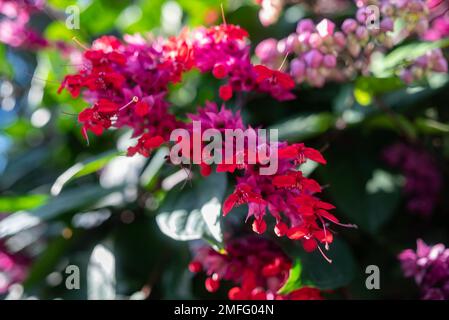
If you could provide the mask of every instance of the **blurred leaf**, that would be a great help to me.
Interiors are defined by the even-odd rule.
[[[368,91],[360,89],[361,88],[355,87],[354,90],[354,97],[357,102],[361,105],[363,106],[367,106],[371,104],[372,102],[372,93]]]
[[[90,5],[81,13],[80,20],[80,25],[91,34],[97,34],[110,32],[114,28],[115,22],[120,13],[132,2],[129,0],[116,1],[100,0],[96,1],[92,1]],[[155,2],[153,0],[151,1],[145,1],[149,3]],[[102,16],[99,19],[99,14]]]
[[[324,180],[331,185],[328,190],[340,212],[344,213],[351,223],[357,224],[360,228],[373,234],[375,234],[379,229],[393,214],[401,198],[401,194],[399,184],[399,180],[393,175],[381,170],[378,161],[380,154],[373,145],[365,143],[365,139],[354,141],[346,141],[345,145],[329,149],[326,155],[329,165],[318,168]]]
[[[400,89],[404,87],[403,82],[399,78],[395,77],[382,78],[370,77],[360,77],[355,81],[354,93],[354,97],[359,104],[363,106],[367,106],[371,104],[373,96],[379,95]]]
[[[149,1],[143,0],[138,1],[138,5],[142,13],[140,19],[125,28],[124,32],[131,34],[141,32],[147,32],[160,25],[161,10],[163,3],[164,5],[165,0],[153,0]]]
[[[5,76],[10,79],[12,78],[14,74],[14,70],[10,63],[9,62],[6,56],[6,47],[4,44],[0,44],[0,75]]]
[[[66,184],[73,180],[90,174],[98,171],[107,165],[109,162],[121,153],[114,151],[112,152],[107,152],[88,159],[84,161],[77,163],[71,167],[58,177],[53,185],[51,189],[51,195],[58,195]]]
[[[25,288],[29,288],[34,286],[47,277],[50,273],[54,271],[57,264],[60,260],[63,255],[67,252],[68,246],[71,243],[62,237],[59,237],[55,239],[48,242],[43,252],[34,260],[32,265],[30,269],[26,280],[24,283]]]
[[[289,276],[283,286],[278,290],[278,294],[288,294],[293,291],[302,287],[302,283],[301,279],[302,267],[300,259],[296,259],[294,264],[290,270],[289,272]]]
[[[282,123],[274,125],[270,128],[278,129],[279,135],[279,140],[300,141],[317,136],[327,131],[333,126],[335,121],[334,116],[330,113],[324,112],[320,113],[300,116]]]
[[[166,235],[176,240],[184,241],[200,239],[206,236],[212,236],[214,240],[220,243],[222,242],[222,237],[220,225],[221,209],[221,205],[227,185],[226,175],[222,173],[212,173],[209,177],[196,181],[191,189],[177,190],[173,189],[169,191],[156,219],[160,230]]]
[[[168,153],[168,148],[160,148],[154,155],[151,159],[149,164],[148,165],[144,170],[140,178],[140,185],[146,188],[149,188],[154,181],[163,165],[166,163],[166,158],[165,158]]]
[[[10,125],[3,129],[5,133],[12,137],[16,140],[22,140],[26,138],[30,133],[40,133],[39,129],[33,127],[29,121],[25,119],[21,118],[14,122]]]
[[[202,25],[207,22],[208,14],[212,11],[218,18],[216,22],[217,24],[221,23],[221,18],[220,5],[222,2],[225,7],[227,2],[219,0],[205,0],[201,1],[181,0],[177,0],[181,6],[188,14],[188,19],[189,25],[193,26]]]
[[[50,5],[51,3],[51,6],[61,9],[65,9],[68,6],[72,5],[76,5],[77,4],[77,0],[47,0]]]
[[[419,131],[425,134],[442,134],[449,133],[449,125],[440,122],[432,119],[418,118],[414,121],[416,126]]]
[[[417,131],[413,123],[409,121],[406,117],[398,113],[394,113],[395,118],[393,119],[391,115],[385,114],[379,114],[369,117],[365,120],[363,124],[365,128],[369,128],[376,129],[380,128],[383,129],[388,129],[396,132],[400,135],[404,130],[408,137],[415,138],[417,137]]]
[[[323,290],[336,289],[348,285],[353,279],[356,269],[356,263],[349,247],[342,239],[338,238],[332,242],[329,251],[326,251],[326,255],[333,261],[329,264],[317,250],[311,253],[301,251],[300,255],[303,269],[303,281],[306,283],[310,283]]]
[[[0,238],[11,235],[24,230],[28,229],[37,225],[44,221],[47,221],[56,218],[58,215],[76,210],[81,208],[85,209],[103,198],[117,189],[104,189],[96,185],[86,185],[81,188],[72,189],[65,192],[56,197],[49,198],[49,201],[44,205],[36,209],[29,211],[19,211],[6,217],[6,218],[0,221]]]
[[[72,42],[72,38],[75,36],[78,38],[80,38],[79,34],[73,30],[70,29],[66,27],[64,23],[58,20],[59,21],[54,21],[49,24],[45,30],[44,35],[46,39],[54,41],[61,41]]]
[[[10,159],[6,168],[4,172],[1,176],[0,183],[0,188],[9,188],[20,179],[22,178],[43,164],[51,155],[50,151],[50,147],[40,147],[42,148],[29,149],[22,153]]]
[[[34,195],[18,196],[14,196],[6,197],[0,196],[0,213],[5,212],[13,212],[21,210],[28,210],[33,209],[42,205],[47,202],[48,196],[43,194],[32,194]]]
[[[98,244],[93,250],[89,260],[87,271],[87,286],[88,300],[114,300],[116,295],[115,264],[115,257],[111,250],[105,244]]]
[[[374,71],[377,74],[384,74],[382,75],[392,74],[393,70],[397,68],[402,64],[406,64],[422,56],[433,49],[442,48],[449,46],[449,39],[445,38],[438,41],[430,42],[424,42],[412,43],[401,46],[395,49],[376,63],[379,69]]]

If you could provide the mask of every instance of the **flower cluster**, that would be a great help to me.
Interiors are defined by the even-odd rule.
[[[400,72],[400,77],[406,84],[410,84],[414,82],[424,78],[425,76],[434,72],[442,73],[446,73],[448,69],[448,64],[445,58],[441,49],[436,49],[428,52],[424,55],[418,58],[410,65],[404,68]]]
[[[414,278],[421,291],[422,299],[427,300],[445,300],[449,299],[449,250],[442,244],[438,244],[433,246],[429,246],[420,239],[418,239],[416,252],[410,249],[405,250],[398,256],[405,276]]]
[[[449,3],[444,0],[428,0],[427,4],[430,10],[430,14],[432,21],[429,29],[424,35],[423,39],[430,41],[434,41],[449,36]]]
[[[403,143],[397,143],[385,149],[383,156],[386,162],[392,167],[399,168],[404,175],[406,179],[404,190],[409,199],[406,207],[412,212],[425,216],[427,216],[431,214],[437,202],[443,183],[440,173],[434,159],[431,155],[420,149]]]
[[[23,257],[17,254],[10,253],[7,249],[4,243],[0,242],[0,294],[6,293],[11,285],[22,282],[25,278],[27,273],[28,265],[27,260]]]
[[[270,66],[278,65],[280,59],[288,53],[293,53],[294,57],[289,66],[289,72],[299,84],[305,82],[316,87],[322,87],[327,81],[334,81],[341,82],[350,80],[358,74],[368,75],[371,57],[374,52],[383,52],[407,38],[418,36],[424,36],[428,29],[429,20],[428,9],[424,0],[395,1],[376,0],[378,1],[359,0],[355,2],[358,7],[357,13],[355,18],[346,19],[338,30],[335,23],[328,19],[324,19],[316,24],[311,19],[304,19],[298,22],[296,32],[279,41],[271,38],[261,42],[256,49],[256,55],[260,58],[261,62]],[[428,61],[425,66],[420,66],[421,69],[438,72],[447,72],[447,66],[446,62],[439,52],[435,51],[421,58],[421,64],[425,58]],[[380,8],[381,16],[378,28],[370,26],[370,22],[373,18],[369,5],[375,5]],[[408,80],[412,79],[419,75],[423,76],[425,72],[418,72],[414,70],[405,70],[403,76]],[[398,32],[395,28],[395,23],[398,19],[404,22],[405,27]],[[415,77],[411,78],[410,73],[414,73]],[[438,61],[436,66],[434,60]]]
[[[184,126],[169,111],[169,105],[166,99],[169,84],[179,82],[184,72],[197,68],[202,72],[211,72],[218,79],[225,79],[229,81],[220,87],[220,97],[224,100],[229,100],[235,91],[253,91],[267,93],[280,100],[290,99],[294,97],[289,91],[294,87],[294,82],[289,76],[278,71],[273,71],[265,67],[251,65],[247,32],[238,26],[224,24],[208,28],[200,28],[189,32],[185,31],[178,37],[148,40],[138,36],[126,36],[123,42],[112,36],[105,36],[94,41],[91,48],[85,50],[83,67],[75,74],[66,76],[59,90],[67,89],[73,97],[78,97],[83,90],[85,100],[91,103],[91,107],[85,109],[79,115],[83,134],[87,140],[89,130],[98,136],[111,127],[121,128],[125,126],[133,129],[133,136],[138,138],[138,144],[128,149],[128,155],[141,154],[147,157],[154,148],[167,141],[172,130]]]
[[[228,24],[223,25],[210,28],[199,28],[193,31],[193,37],[192,46],[195,66],[202,72],[211,72],[218,79],[227,79],[227,83],[220,87],[220,97],[225,101],[229,100],[232,96],[234,91],[240,91],[249,92],[253,91],[267,93],[278,100],[289,100],[295,97],[289,91],[295,87],[294,81],[289,76],[277,71],[268,72],[266,67],[253,65],[250,60],[250,47],[247,42],[248,38],[247,32],[243,28]]]
[[[278,294],[279,290],[287,280],[292,263],[290,259],[282,252],[280,248],[268,240],[258,237],[248,237],[246,238],[240,238],[229,242],[223,252],[218,252],[209,247],[202,247],[198,249],[193,260],[189,265],[189,270],[196,273],[203,271],[209,276],[205,282],[206,289],[210,292],[214,292],[219,289],[221,281],[229,281],[236,285],[228,291],[228,299],[235,300],[322,300],[320,290],[310,287],[304,287],[296,290],[288,294]]]
[[[333,232],[329,227],[329,223],[350,227],[355,226],[340,224],[337,218],[329,212],[336,207],[326,202],[321,201],[317,195],[323,190],[316,181],[303,175],[299,167],[309,160],[322,164],[327,164],[320,152],[301,143],[291,144],[284,142],[269,142],[258,139],[256,149],[266,151],[261,154],[257,152],[255,164],[249,161],[252,150],[245,144],[233,150],[234,159],[216,165],[216,172],[223,172],[237,173],[237,183],[234,190],[223,203],[223,214],[227,215],[233,208],[245,204],[249,206],[246,220],[253,219],[252,230],[260,235],[267,230],[266,215],[268,211],[276,220],[274,231],[278,237],[286,236],[292,240],[299,240],[306,251],[310,252],[318,249],[323,255],[327,259],[319,244],[324,244],[326,251],[333,240]],[[223,106],[220,111],[214,103],[208,103],[205,108],[199,109],[198,114],[189,116],[193,120],[200,121],[203,127],[207,129],[212,128],[222,132],[226,129],[253,130],[244,126],[239,113],[234,114]],[[276,172],[270,175],[261,174],[260,169],[264,163],[260,160],[275,154],[278,165]],[[207,163],[201,163],[201,171],[202,175],[208,175],[212,169]],[[253,129],[254,136],[258,138],[257,132]]]
[[[28,27],[31,15],[42,10],[45,4],[45,0],[0,0],[0,13],[2,16],[0,19],[0,42],[7,44],[13,47],[24,47],[28,49],[39,49],[47,46],[48,42],[35,31]]]

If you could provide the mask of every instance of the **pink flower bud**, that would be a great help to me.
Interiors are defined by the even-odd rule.
[[[335,68],[335,67],[337,63],[337,58],[333,55],[328,54],[324,56],[324,58],[323,63],[325,67],[330,68]]]
[[[276,51],[277,44],[277,40],[273,38],[269,38],[269,39],[264,40],[258,44],[255,50],[255,53],[258,58],[263,62],[271,60],[271,59],[277,55],[277,49]]]
[[[362,26],[359,26],[356,30],[356,35],[357,39],[363,42],[367,41],[369,37],[369,33],[366,27]]]
[[[328,19],[323,19],[317,26],[316,28],[320,36],[324,38],[333,35],[335,28],[335,24],[331,21]]]
[[[340,33],[339,31],[334,34],[334,40],[337,45],[343,48],[344,47],[346,46],[346,39],[345,35],[341,32]]]
[[[390,18],[386,18],[382,20],[380,24],[380,27],[383,32],[392,31],[394,30],[394,23],[392,19]]]
[[[304,62],[298,59],[293,59],[290,64],[290,72],[293,77],[298,78],[303,77],[305,73],[306,66]]]
[[[304,19],[300,21],[299,20],[296,31],[299,35],[300,34],[304,32],[313,32],[315,28],[315,25],[311,19]]]
[[[323,87],[325,83],[325,77],[322,75],[320,73],[317,69],[307,69],[307,78],[311,85],[315,86],[316,87]]]
[[[353,57],[358,57],[361,51],[361,47],[357,42],[351,41],[348,45],[348,49],[350,53]]]
[[[320,47],[321,46],[323,42],[321,36],[317,33],[312,33],[309,38],[309,44],[312,48],[316,49]]]
[[[296,35],[297,34],[292,34],[288,36],[286,42],[286,48],[288,52],[296,51],[296,50],[299,45],[299,41]]]
[[[357,10],[356,17],[357,21],[363,24],[366,24],[367,16],[366,12],[366,8],[361,8]]]
[[[304,58],[308,66],[312,68],[319,68],[323,60],[323,56],[321,52],[315,49],[313,49],[305,54]]]
[[[436,60],[433,65],[432,70],[437,72],[446,73],[448,72],[448,64],[445,58],[443,57],[441,57]]]
[[[358,25],[357,21],[353,19],[347,19],[343,22],[342,26],[342,30],[347,34],[353,33],[356,29]]]

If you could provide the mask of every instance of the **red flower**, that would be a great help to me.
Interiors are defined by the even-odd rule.
[[[146,102],[141,101],[137,103],[136,104],[134,110],[134,111],[138,116],[143,117],[149,113],[150,107]]]
[[[98,112],[108,114],[117,112],[119,107],[117,104],[106,99],[99,99],[99,100],[96,104]]]
[[[310,216],[315,214],[319,214],[323,211],[330,210],[336,208],[333,205],[322,201],[310,195],[302,194],[294,199],[295,204],[299,206],[299,209],[302,214],[306,216]]]
[[[252,189],[249,185],[243,184],[239,184],[236,188],[234,192],[224,201],[223,208],[223,214],[226,215],[232,210],[234,206],[236,206],[247,203],[253,203],[264,204],[265,202],[260,195],[252,191]]]
[[[294,160],[296,164],[300,164],[304,163],[308,159],[314,161],[321,164],[326,164],[326,161],[319,151],[312,148],[307,147],[302,143],[297,143],[299,144],[294,144],[280,149],[278,155],[279,159],[283,159]]]
[[[128,156],[132,156],[138,153],[146,157],[150,155],[152,150],[158,147],[165,142],[163,138],[160,136],[151,137],[150,134],[146,133],[139,138],[137,145],[133,147],[129,147],[128,150],[127,154]]]
[[[273,185],[277,187],[284,188],[295,188],[301,191],[309,193],[316,193],[321,192],[321,186],[314,180],[303,177],[302,172],[300,171],[296,171],[290,173],[286,175],[281,175],[273,177]]]
[[[218,79],[222,79],[226,77],[227,73],[227,69],[226,69],[225,65],[221,64],[216,64],[213,69],[212,72],[213,76]]]
[[[293,79],[287,74],[283,72],[271,69],[265,66],[261,65],[257,65],[253,67],[257,74],[256,83],[260,83],[267,80],[274,84],[279,84],[282,88],[286,90],[290,90],[295,87],[295,83]]]
[[[229,85],[222,85],[219,89],[219,94],[220,98],[226,101],[232,98],[233,92],[233,90],[231,86]]]
[[[288,230],[288,225],[282,222],[278,222],[276,225],[274,230],[277,236],[280,237],[284,236],[287,232]]]
[[[289,293],[288,298],[291,300],[323,300],[323,298],[319,289],[311,287],[304,287]]]
[[[79,75],[67,75],[62,82],[57,92],[59,94],[61,93],[64,88],[65,88],[69,91],[73,98],[75,98],[79,96],[83,82],[83,78]]]
[[[219,288],[220,286],[220,282],[218,278],[217,274],[213,274],[212,277],[210,277],[205,280],[205,284],[206,290],[212,293],[212,292],[216,292]]]
[[[263,216],[262,218],[254,220],[252,226],[253,231],[258,234],[263,234],[266,230],[267,226],[265,220],[264,222]]]
[[[201,271],[202,271],[202,264],[200,262],[196,261],[193,261],[189,263],[188,267],[189,271],[193,273],[197,273]]]

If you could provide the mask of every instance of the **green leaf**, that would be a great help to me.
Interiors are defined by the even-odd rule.
[[[36,260],[34,260],[32,265],[30,269],[26,280],[24,283],[25,288],[30,288],[39,283],[47,276],[54,271],[57,264],[60,260],[62,256],[66,253],[69,246],[70,242],[62,237],[58,237],[47,244],[44,251],[40,253]]]
[[[284,285],[278,290],[278,294],[288,294],[293,291],[302,287],[301,275],[302,271],[302,265],[300,259],[296,259],[294,264],[292,268],[290,269],[288,278]]]
[[[1,76],[5,76],[10,79],[12,78],[14,74],[14,70],[9,62],[6,57],[6,47],[4,44],[0,44],[0,74]]]
[[[330,250],[325,252],[328,257],[332,260],[332,263],[328,263],[319,252],[318,249],[311,253],[301,251],[300,255],[302,264],[303,282],[306,283],[310,283],[323,290],[336,289],[348,285],[353,279],[356,269],[356,263],[352,253],[348,245],[344,241],[337,237],[330,246]]]
[[[394,70],[402,65],[407,64],[416,59],[422,56],[428,52],[435,49],[440,48],[444,48],[449,46],[449,39],[445,38],[438,41],[430,42],[424,42],[412,43],[398,47],[392,51],[384,57],[379,57],[375,64],[373,71],[376,75],[382,75],[384,76],[392,74]]]
[[[109,32],[115,27],[115,23],[118,17],[125,8],[130,4],[131,0],[119,1],[97,0],[92,2],[81,14],[80,19],[80,24],[82,28],[92,34],[99,34]],[[102,16],[99,19],[99,14]],[[153,2],[152,0],[147,2]]]
[[[363,127],[376,129],[377,128],[386,129],[394,131],[400,134],[404,131],[408,137],[414,138],[413,139],[417,137],[417,131],[413,123],[411,122],[404,116],[399,113],[395,113],[393,117],[387,114],[377,114],[367,118],[363,123]]]
[[[123,31],[125,33],[130,33],[147,32],[152,29],[160,26],[161,20],[161,10],[165,0],[153,0],[149,1],[141,0],[137,3],[141,12],[141,15],[139,20],[127,26]]]
[[[204,238],[211,239],[219,243],[223,242],[220,225],[221,207],[227,184],[226,175],[222,173],[213,173],[208,177],[195,181],[194,185],[190,189],[178,190],[173,189],[169,191],[159,212],[156,219],[160,230],[166,235],[176,240],[185,241]]]
[[[355,223],[363,230],[375,234],[383,224],[387,222],[394,213],[401,198],[399,178],[381,169],[380,152],[374,145],[365,143],[367,137],[356,140],[353,137],[351,143],[337,146],[329,150],[326,155],[329,165],[318,168],[323,180],[330,184],[328,191],[333,199],[338,211],[342,213],[348,218],[350,223]]]
[[[304,115],[298,117],[279,124],[274,125],[270,128],[278,129],[279,137],[277,137],[281,140],[300,141],[317,136],[327,131],[334,125],[335,121],[334,117],[331,113],[323,112],[323,113]]]
[[[96,185],[86,185],[81,188],[70,190],[60,194],[59,196],[50,198],[46,204],[36,209],[29,211],[19,211],[6,217],[6,218],[0,221],[0,238],[11,235],[35,226],[44,221],[48,221],[57,217],[62,214],[75,211],[81,208],[87,208],[100,200],[105,196],[117,190],[118,189],[104,189]]]
[[[432,119],[418,118],[414,121],[416,126],[419,131],[425,134],[445,134],[449,133],[449,125],[447,124],[442,123]]]
[[[363,106],[367,106],[371,104],[373,97],[382,94],[394,91],[403,88],[404,86],[403,82],[397,77],[375,78],[377,77],[360,77],[355,81],[354,93],[354,97],[359,104]]]
[[[0,197],[0,212],[13,212],[21,210],[28,210],[33,209],[42,205],[46,203],[48,196],[43,194],[32,194],[34,195]]]
[[[2,175],[0,181],[0,187],[7,189],[11,187],[15,183],[40,166],[50,157],[51,153],[49,147],[42,147],[28,150],[25,152],[17,155],[17,157],[13,157],[9,162]]]
[[[121,153],[115,152],[107,152],[94,157],[93,157],[81,162],[77,163],[71,167],[58,177],[53,185],[51,189],[51,195],[58,195],[66,184],[73,180],[90,174],[98,171],[108,164],[111,160],[118,156]]]
[[[166,156],[168,153],[168,148],[160,148],[154,155],[151,159],[150,163],[148,165],[144,170],[140,178],[140,183],[142,187],[149,188],[154,182],[160,170],[166,162]]]

